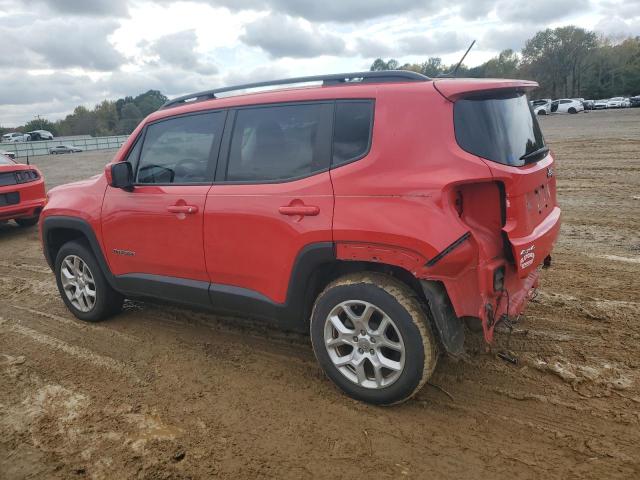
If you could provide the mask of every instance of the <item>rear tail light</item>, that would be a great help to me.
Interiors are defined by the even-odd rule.
[[[26,170],[22,171],[15,172],[16,183],[20,184],[21,183],[26,183],[37,180],[39,176],[37,172],[33,170]]]

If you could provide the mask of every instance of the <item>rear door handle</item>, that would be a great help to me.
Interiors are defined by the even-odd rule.
[[[172,213],[181,214],[179,213],[186,214],[194,214],[198,212],[198,208],[197,206],[187,205],[173,205],[167,207],[168,212]]]
[[[290,205],[288,206],[283,206],[279,207],[279,213],[284,215],[293,216],[316,216],[320,213],[320,209],[318,206],[296,205]]]

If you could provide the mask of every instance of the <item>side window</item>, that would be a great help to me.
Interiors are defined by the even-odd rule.
[[[329,168],[332,103],[311,103],[307,104],[272,106],[241,109],[237,111],[232,137],[226,175],[227,181],[261,182],[266,181],[282,181],[310,175]]]
[[[132,169],[135,173],[136,170],[142,143],[142,134],[140,134],[134,145],[130,150],[126,158],[126,160],[132,165]]]
[[[333,153],[332,166],[338,166],[363,157],[369,150],[372,131],[373,107],[373,101],[340,101],[336,102],[333,147]]]
[[[220,143],[220,139],[224,125],[225,112],[215,112],[173,118],[149,125],[146,129],[145,135],[136,176],[136,183],[141,184],[179,184],[202,183],[212,181],[213,169],[211,163],[212,153],[216,153]]]

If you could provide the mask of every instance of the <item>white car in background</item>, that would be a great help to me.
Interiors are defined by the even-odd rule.
[[[537,115],[547,115],[551,113],[551,107],[552,99],[540,99],[538,100],[534,100],[530,102],[534,112]]]
[[[551,113],[564,113],[573,114],[578,113],[584,111],[584,107],[581,101],[573,99],[559,99],[551,102]]]
[[[31,142],[32,141],[45,140],[53,140],[54,138],[53,134],[51,132],[44,130],[36,130],[28,132],[27,132],[30,137]]]
[[[602,100],[596,100],[594,103],[594,110],[608,109],[608,100],[604,99],[600,99]]]
[[[11,143],[27,141],[29,137],[28,135],[18,132],[11,132],[6,134],[2,135],[2,142],[7,142]]]
[[[607,103],[607,108],[622,108],[624,104],[624,100],[626,100],[622,97],[614,97],[610,99],[609,99]]]

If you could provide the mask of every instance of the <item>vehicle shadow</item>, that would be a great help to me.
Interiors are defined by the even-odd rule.
[[[37,226],[29,227],[21,227],[12,221],[0,221],[0,240],[10,239],[23,236],[37,235],[38,230]]]

